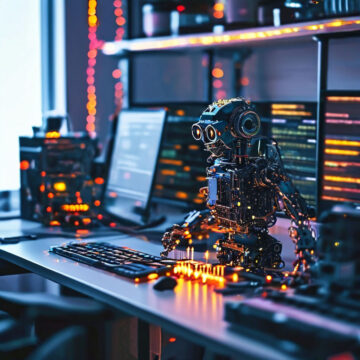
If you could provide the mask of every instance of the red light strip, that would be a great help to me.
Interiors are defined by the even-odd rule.
[[[335,197],[323,195],[321,198],[324,200],[334,201],[349,202],[356,202],[356,200],[348,199],[349,198]]]
[[[87,102],[86,106],[87,110],[86,125],[86,129],[91,136],[95,136],[96,134],[95,129],[96,131],[95,119],[96,121],[96,107],[97,103],[96,100],[95,73],[96,58],[99,50],[102,46],[104,42],[98,40],[96,35],[98,24],[98,19],[96,14],[97,4],[97,0],[88,0],[88,32],[89,46],[88,55],[88,66],[86,71],[87,75]]]
[[[349,118],[349,114],[347,113],[334,113],[326,112],[325,115],[327,117],[343,118]]]
[[[343,187],[324,186],[324,190],[331,191],[345,192],[358,193],[360,194],[360,189],[347,188]]]
[[[114,117],[118,115],[121,110],[123,102],[123,85],[120,79],[122,74],[120,69],[115,69],[112,73],[113,78],[117,80],[114,86],[114,98],[115,108]],[[122,7],[122,0],[116,0],[113,2],[114,8],[114,14],[116,17],[116,23],[118,27],[116,30],[115,41],[119,41],[123,40],[123,38],[125,31],[124,27],[126,23],[126,19],[123,15],[124,13]]]
[[[98,21],[97,14],[97,0],[88,0],[88,36],[89,40],[88,61],[88,66],[86,71],[87,75],[87,102],[86,106],[87,110],[86,125],[86,129],[91,136],[96,136],[96,116],[97,110],[96,108],[97,102],[95,80],[95,72],[96,58],[99,50],[103,48],[104,42],[98,39],[97,34]],[[121,0],[116,0],[113,2],[114,8],[114,13],[116,17],[116,23],[118,27],[116,31],[115,41],[122,41],[125,32],[124,27],[126,21],[122,7],[123,4]],[[115,69],[112,73],[113,78],[118,80],[115,85],[114,101],[116,106],[115,114],[119,113],[122,106],[123,90],[123,86],[120,81],[121,73],[120,69]]]

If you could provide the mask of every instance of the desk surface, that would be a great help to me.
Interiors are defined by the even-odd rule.
[[[241,299],[241,296],[225,297],[213,291],[213,286],[179,279],[178,284],[174,291],[168,291],[160,292],[153,290],[153,282],[136,284],[116,275],[78,263],[48,252],[49,247],[70,241],[61,237],[26,241],[16,244],[0,246],[0,258],[4,259],[33,272],[92,297],[124,312],[164,328],[168,331],[201,345],[205,345],[220,353],[224,353],[258,359],[288,359],[288,357],[280,353],[276,349],[230,330],[227,323],[223,319],[223,313],[224,303],[229,300]],[[96,239],[134,248],[151,254],[158,255],[162,246],[131,237],[115,236]],[[13,229],[17,226],[30,226],[14,222],[0,225],[0,235],[4,235],[7,229]],[[274,231],[283,235],[284,231],[279,228]]]

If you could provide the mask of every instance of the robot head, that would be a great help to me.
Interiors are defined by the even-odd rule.
[[[232,149],[238,139],[248,141],[258,134],[261,125],[259,116],[250,106],[250,102],[242,98],[234,98],[227,100],[220,100],[210,105],[202,114],[199,121],[192,126],[192,134],[195,140],[202,140],[207,150],[217,157],[222,156],[226,150]]]

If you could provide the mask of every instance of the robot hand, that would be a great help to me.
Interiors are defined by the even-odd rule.
[[[164,248],[164,252],[161,252],[161,256],[166,256],[180,244],[185,242],[187,237],[187,241],[189,244],[189,239],[191,239],[191,235],[187,227],[184,227],[177,224],[174,224],[169,230],[165,232],[162,238],[162,244]]]
[[[295,251],[297,258],[294,263],[294,273],[299,272],[301,265],[303,272],[307,272],[312,264],[316,261],[315,257],[316,241],[315,231],[311,228],[310,223],[307,219],[302,221],[298,221],[297,228],[293,224],[289,229],[289,234],[291,238],[295,244]]]
[[[196,238],[200,240],[209,236],[209,232],[212,224],[213,218],[211,215],[209,210],[198,211],[194,210],[187,215],[182,225],[175,224],[164,233],[162,240],[164,250],[161,254],[162,256],[166,256],[179,245],[187,246],[192,244],[193,238]]]

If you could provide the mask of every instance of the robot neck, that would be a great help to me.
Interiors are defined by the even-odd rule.
[[[234,143],[229,155],[230,155],[229,160],[230,160],[235,163],[240,165],[244,164],[248,162],[248,153],[249,141],[246,139],[240,139],[242,140],[238,140],[234,141]]]

